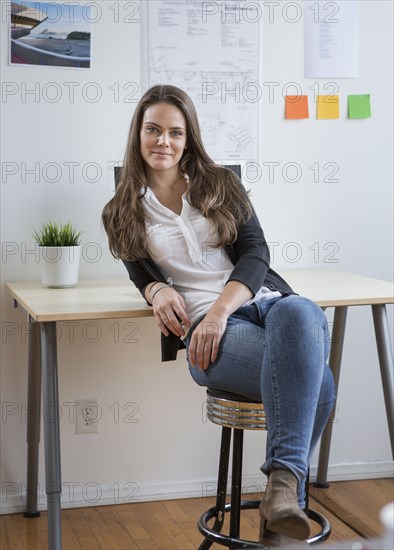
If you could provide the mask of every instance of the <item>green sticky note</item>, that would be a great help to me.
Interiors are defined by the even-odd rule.
[[[370,96],[368,93],[363,95],[348,95],[348,117],[351,119],[362,119],[371,117]]]

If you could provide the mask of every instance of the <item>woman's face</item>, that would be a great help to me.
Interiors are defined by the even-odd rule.
[[[163,101],[147,108],[143,117],[140,133],[140,147],[141,155],[147,167],[156,171],[179,170],[179,163],[187,144],[187,135],[186,120],[182,112],[176,107]]]

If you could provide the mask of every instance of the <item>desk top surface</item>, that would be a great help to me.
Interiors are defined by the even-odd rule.
[[[81,279],[75,287],[64,289],[55,289],[44,287],[39,281],[11,282],[5,284],[6,290],[23,309],[36,321],[41,322],[70,320],[148,317],[153,315],[152,308],[148,306],[138,291],[128,279]],[[394,303],[394,283],[371,278],[347,272],[332,270],[307,269],[309,270],[288,270],[279,272],[296,292],[313,300],[323,307],[383,304]]]

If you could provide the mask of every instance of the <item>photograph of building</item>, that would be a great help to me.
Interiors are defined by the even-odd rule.
[[[91,25],[89,15],[89,6],[70,5],[58,3],[23,2],[11,2],[10,32],[10,64],[19,64],[43,65],[84,68],[90,68],[91,52]]]

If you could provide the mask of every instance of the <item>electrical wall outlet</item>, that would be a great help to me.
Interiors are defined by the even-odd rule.
[[[98,403],[98,398],[91,398],[89,399],[85,398],[83,399],[77,399],[76,401],[75,434],[83,434],[98,433],[98,424],[101,414],[101,409]]]

